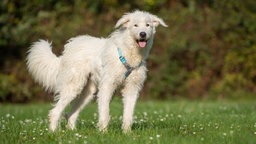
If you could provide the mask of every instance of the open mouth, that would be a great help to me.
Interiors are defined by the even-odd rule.
[[[145,48],[147,44],[147,40],[145,39],[138,39],[140,40],[136,40],[136,41],[140,48]]]

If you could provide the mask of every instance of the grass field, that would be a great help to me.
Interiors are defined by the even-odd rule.
[[[192,144],[220,144],[224,143],[237,144],[256,144],[256,101],[241,101],[237,102],[225,101],[208,101],[204,102],[192,101],[154,101],[138,102],[134,119],[133,132],[129,134],[123,134],[121,130],[121,117],[122,109],[121,100],[117,99],[112,102],[111,107],[111,121],[109,129],[107,133],[101,133],[96,129],[97,117],[97,108],[96,103],[90,104],[80,115],[76,130],[70,131],[65,128],[66,121],[63,119],[61,123],[61,127],[55,134],[48,131],[48,121],[47,116],[51,106],[50,104],[37,104],[15,105],[5,104],[0,105],[0,143],[7,144],[14,144],[19,143],[23,144],[36,143],[44,143],[48,144],[59,143],[79,143],[96,144],[101,143],[108,144],[124,144],[128,143],[133,144]]]

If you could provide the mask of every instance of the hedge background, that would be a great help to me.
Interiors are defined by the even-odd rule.
[[[148,75],[148,79],[145,84],[142,94],[142,98],[148,99],[149,98],[164,99],[187,98],[193,99],[198,98],[232,98],[255,97],[256,91],[256,0],[250,0],[237,1],[233,0],[121,0],[78,0],[74,1],[66,0],[1,0],[0,6],[0,102],[26,102],[52,99],[51,94],[44,92],[42,88],[33,82],[26,69],[25,61],[26,53],[31,43],[40,39],[46,39],[53,42],[54,52],[59,55],[63,49],[63,44],[70,38],[79,35],[88,34],[100,37],[107,37],[113,30],[115,23],[124,13],[137,9],[148,11],[164,19],[169,26],[168,28],[158,28],[153,48],[148,63],[149,70]]]

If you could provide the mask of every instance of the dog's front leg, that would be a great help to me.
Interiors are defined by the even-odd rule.
[[[111,82],[102,82],[104,83],[99,86],[98,99],[98,108],[99,116],[98,127],[100,131],[105,132],[107,129],[109,122],[110,118],[109,113],[109,106],[112,95],[115,88]]]
[[[133,115],[136,102],[139,95],[140,89],[141,91],[141,86],[140,86],[133,84],[127,83],[122,91],[124,107],[123,114],[123,121],[122,128],[124,133],[130,132],[133,120]]]

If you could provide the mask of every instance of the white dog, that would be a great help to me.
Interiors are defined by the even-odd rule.
[[[115,28],[118,29],[107,38],[98,38],[86,35],[71,38],[66,45],[62,55],[58,57],[51,51],[51,44],[46,41],[42,40],[34,43],[28,52],[27,61],[28,69],[36,81],[45,87],[46,89],[54,92],[57,102],[53,109],[49,113],[50,130],[55,131],[61,116],[66,106],[72,102],[71,112],[67,115],[68,123],[67,127],[71,129],[75,129],[75,123],[79,113],[83,108],[87,104],[97,95],[98,101],[98,109],[99,115],[98,126],[100,131],[107,130],[110,118],[109,113],[109,106],[112,95],[117,87],[123,85],[122,93],[124,106],[123,115],[123,121],[122,128],[124,132],[130,131],[132,123],[135,104],[146,77],[146,60],[152,46],[156,27],[160,25],[167,27],[163,20],[149,13],[140,11],[133,11],[135,12],[125,14],[122,18],[117,21]]]

